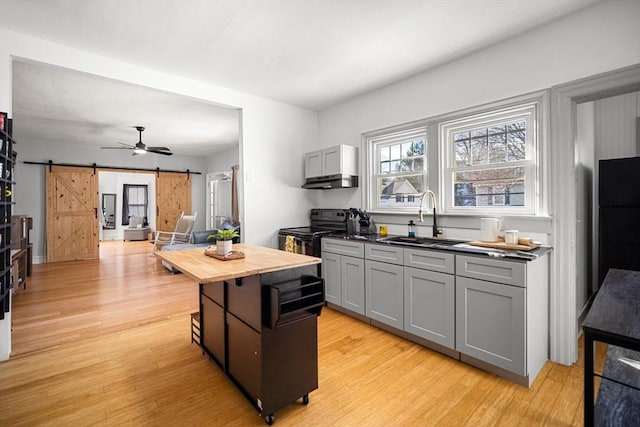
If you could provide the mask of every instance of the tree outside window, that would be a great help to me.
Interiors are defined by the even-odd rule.
[[[448,212],[475,210],[533,213],[534,176],[536,140],[536,104],[533,103],[455,120],[440,124],[441,145],[448,171],[445,181],[445,207]]]

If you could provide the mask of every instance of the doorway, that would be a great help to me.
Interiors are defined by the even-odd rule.
[[[581,330],[581,320],[578,315],[577,302],[578,286],[585,286],[577,280],[585,281],[585,263],[579,260],[576,249],[580,239],[584,239],[584,233],[589,233],[579,217],[579,195],[577,197],[579,173],[577,166],[577,152],[580,148],[576,142],[578,105],[619,95],[640,91],[640,63],[628,67],[554,87],[551,91],[551,127],[550,132],[552,142],[550,152],[552,179],[557,183],[552,194],[552,204],[554,213],[553,232],[553,259],[551,271],[550,304],[550,360],[569,365],[575,363],[578,355],[578,340]],[[584,260],[584,252],[579,259]],[[597,181],[592,180],[592,186]]]
[[[223,224],[232,222],[232,179],[231,172],[221,171],[207,174],[206,178],[207,204],[207,229],[221,229]]]

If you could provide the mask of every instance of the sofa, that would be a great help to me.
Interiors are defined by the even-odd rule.
[[[147,240],[148,236],[151,231],[150,227],[145,226],[145,217],[133,217],[133,216],[129,218],[130,222],[129,227],[123,230],[123,240],[128,241],[138,241]]]

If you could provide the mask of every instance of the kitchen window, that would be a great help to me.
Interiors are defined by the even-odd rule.
[[[535,214],[534,197],[536,189],[536,170],[538,146],[537,115],[537,101],[503,109],[461,118],[440,123],[439,130],[441,165],[443,173],[444,207],[447,213],[510,214]]]
[[[388,133],[367,139],[370,172],[368,209],[380,212],[413,212],[419,206],[421,194],[428,188],[427,150],[426,127],[422,127],[393,133]]]

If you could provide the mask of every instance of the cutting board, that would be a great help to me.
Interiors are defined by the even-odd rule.
[[[514,250],[527,251],[535,249],[541,246],[537,244],[532,243],[530,239],[519,239],[518,244],[507,244],[504,240],[500,240],[495,242],[472,241],[468,243],[470,245],[482,247],[499,249],[510,250]]]

